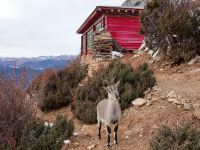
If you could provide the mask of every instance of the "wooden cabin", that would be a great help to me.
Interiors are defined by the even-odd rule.
[[[141,23],[140,22],[139,15],[143,8],[138,8],[119,6],[120,7],[102,6],[97,6],[95,9],[89,16],[77,31],[78,34],[82,34],[81,39],[81,55],[85,55],[90,54],[93,52],[92,47],[92,45],[94,41],[94,33],[104,30],[108,31],[111,35],[112,38],[116,41],[118,45],[127,51],[137,51],[140,47],[144,39],[144,36],[140,34]]]

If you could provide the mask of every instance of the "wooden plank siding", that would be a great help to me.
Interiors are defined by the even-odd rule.
[[[107,29],[111,34],[113,39],[115,39],[118,44],[122,47],[128,50],[138,50],[142,43],[144,38],[145,37],[138,32],[140,32],[141,24],[139,18],[140,17],[134,16],[129,17],[121,16],[107,16]]]

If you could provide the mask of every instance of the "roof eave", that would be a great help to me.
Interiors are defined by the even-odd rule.
[[[82,31],[87,23],[98,13],[97,11],[99,7],[98,5],[89,16],[84,22],[81,26],[77,31],[78,34],[82,34],[84,32]]]
[[[84,30],[86,26],[93,18],[97,17],[97,16],[102,14],[101,9],[113,9],[111,8],[116,9],[133,9],[138,10],[142,10],[145,8],[139,7],[141,8],[137,7],[131,7],[117,6],[97,6],[89,16],[84,22],[81,26],[81,27],[75,32],[79,34],[83,34],[84,32]]]

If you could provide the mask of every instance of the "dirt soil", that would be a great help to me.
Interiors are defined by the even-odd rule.
[[[157,84],[156,89],[152,89],[148,94],[148,98],[149,100],[147,104],[141,107],[134,107],[132,106],[124,111],[122,117],[120,125],[118,134],[119,138],[119,144],[114,146],[113,141],[113,135],[111,138],[112,145],[111,145],[110,149],[117,150],[150,150],[150,143],[157,131],[162,125],[166,125],[171,127],[175,127],[183,123],[191,123],[199,127],[199,120],[194,114],[194,108],[187,110],[184,109],[183,106],[178,105],[168,102],[166,95],[173,91],[173,92],[177,94],[179,98],[182,98],[191,102],[193,106],[200,105],[200,63],[189,65],[185,64],[180,66],[176,66],[171,68],[168,64],[162,65],[157,62],[153,63],[152,58],[146,54],[143,54],[138,57],[132,58],[132,55],[127,55],[123,60],[124,62],[129,63],[135,68],[140,64],[144,62],[148,62],[155,75],[157,80]],[[102,140],[98,142],[97,133],[97,125],[85,125],[73,117],[70,107],[65,107],[58,110],[47,113],[38,112],[38,117],[46,121],[50,122],[54,122],[57,115],[59,114],[64,115],[69,118],[74,120],[75,126],[75,131],[80,135],[74,136],[69,140],[73,143],[63,146],[63,150],[83,150],[90,148],[87,146],[95,147],[90,149],[94,149],[101,150],[108,149],[106,146],[107,136],[105,126],[102,130]]]

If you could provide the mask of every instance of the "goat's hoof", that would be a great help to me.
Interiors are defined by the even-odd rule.
[[[108,142],[107,147],[110,147],[110,144]]]
[[[118,142],[114,141],[114,144],[117,145],[118,145]]]
[[[102,142],[100,141],[102,140],[98,138],[98,143]]]

